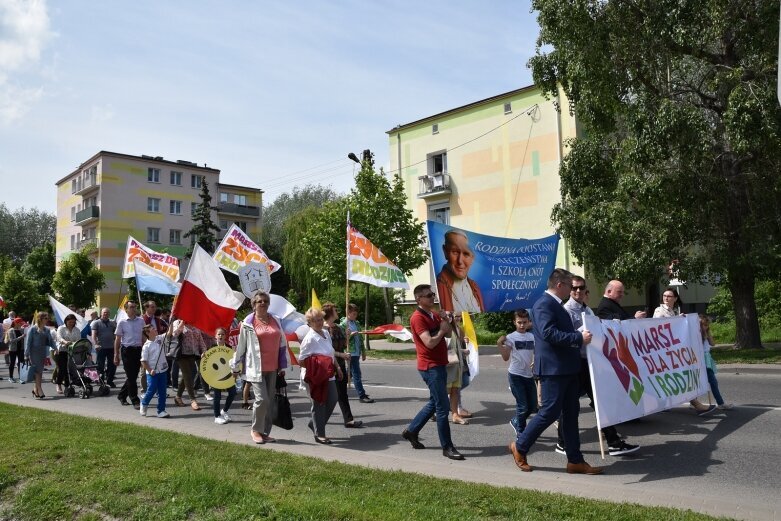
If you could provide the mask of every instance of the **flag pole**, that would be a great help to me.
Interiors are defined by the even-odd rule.
[[[345,306],[344,311],[345,317],[347,314],[347,309],[349,302],[349,274],[350,252],[350,213],[348,209],[347,215],[346,236],[346,268],[345,291]]]
[[[121,277],[120,280],[119,294],[118,295],[119,299],[118,301],[117,308],[119,311],[120,306],[122,302],[122,289],[124,281],[124,278]]]

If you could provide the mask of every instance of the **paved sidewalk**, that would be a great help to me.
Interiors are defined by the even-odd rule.
[[[469,482],[555,492],[588,498],[694,510],[706,514],[752,520],[781,520],[781,511],[778,504],[747,504],[738,498],[706,498],[694,496],[686,490],[658,493],[636,486],[618,486],[609,480],[598,477],[575,476],[560,472],[535,471],[530,479],[524,479],[511,464],[500,467],[481,465],[479,458],[470,458],[465,462],[454,462],[441,457],[436,451],[412,451],[399,437],[395,426],[392,434],[364,432],[377,443],[377,450],[365,451],[348,444],[352,432],[340,425],[338,407],[328,427],[329,436],[348,441],[326,447],[314,444],[311,435],[301,418],[296,417],[296,427],[291,431],[274,430],[273,434],[280,441],[257,448],[286,452],[380,469],[413,472],[438,477],[449,477]],[[189,407],[176,407],[170,398],[167,406],[173,418],[162,420],[155,417],[141,417],[133,407],[119,405],[114,389],[109,397],[84,399],[66,398],[55,394],[52,383],[44,383],[45,400],[34,400],[31,394],[32,384],[11,384],[4,380],[0,384],[0,401],[13,404],[147,426],[255,447],[249,436],[250,411],[239,409],[240,395],[230,411],[235,422],[223,426],[212,423],[211,403],[200,397],[201,411],[194,411]],[[299,376],[296,370],[290,379],[289,394],[296,410],[308,409],[308,401],[293,380]],[[781,373],[781,366],[769,366],[763,370]],[[377,409],[375,423],[383,420],[383,409]],[[366,365],[407,362],[372,361]],[[378,340],[375,349],[385,349]],[[495,357],[485,353],[487,361]],[[753,369],[741,365],[738,370]],[[407,345],[387,343],[394,346]],[[43,374],[50,378],[51,372]],[[154,401],[149,411],[154,410]],[[489,447],[498,451],[502,448]]]

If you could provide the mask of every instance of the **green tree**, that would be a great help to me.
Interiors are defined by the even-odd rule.
[[[11,212],[4,203],[0,203],[0,255],[7,255],[17,264],[22,263],[29,253],[36,248],[55,241],[56,229],[56,219],[55,215],[34,208],[30,209],[21,208]]]
[[[601,278],[619,277],[636,287],[665,276],[667,268],[674,260],[681,279],[692,281],[724,277],[732,295],[737,331],[737,347],[761,346],[754,293],[755,277],[773,274],[781,264],[779,247],[781,236],[781,111],[776,97],[778,1],[748,2],[713,0],[658,1],[654,0],[572,1],[532,0],[541,27],[536,56],[529,60],[536,84],[558,101],[561,88],[584,130],[574,142],[560,169],[562,202],[554,209],[552,218],[569,242],[573,253]]]
[[[329,187],[309,184],[302,188],[296,187],[289,193],[284,193],[263,209],[263,231],[261,245],[268,256],[272,259],[279,262],[283,257],[283,252],[288,239],[288,235],[285,230],[285,223],[293,216],[309,207],[319,208],[326,203],[337,200],[339,196]],[[281,269],[271,275],[271,280],[274,293],[282,295],[286,295],[291,287],[290,277],[287,270],[288,266],[284,264]]]
[[[51,286],[56,293],[59,301],[66,305],[72,305],[78,308],[88,308],[94,304],[96,293],[106,285],[104,275],[95,265],[88,252],[78,250],[61,262],[59,269],[54,276]]]
[[[201,190],[199,194],[201,201],[196,207],[193,217],[194,224],[192,229],[183,235],[185,238],[194,237],[196,242],[186,251],[185,257],[190,258],[194,250],[194,244],[197,244],[209,253],[213,254],[217,245],[217,240],[216,233],[220,233],[220,228],[212,220],[212,212],[218,209],[210,204],[212,199],[210,194],[206,180],[204,179],[201,185]]]
[[[346,278],[346,232],[347,212],[350,211],[351,223],[407,275],[427,261],[427,253],[421,246],[425,239],[424,224],[418,221],[407,207],[403,181],[397,173],[390,181],[381,170],[377,172],[374,168],[373,155],[364,156],[361,169],[356,175],[355,186],[347,197],[301,213],[289,220],[286,228],[289,238],[285,248],[283,258],[286,265],[292,267],[291,278],[316,288],[324,288],[334,284],[344,286]],[[385,292],[386,320],[392,319],[392,298]]]
[[[21,270],[10,264],[2,270],[0,278],[0,293],[6,302],[6,309],[9,311],[13,310],[17,313],[29,318],[36,310],[40,310],[48,306],[48,302],[44,294],[39,293],[35,280],[25,275]]]
[[[35,282],[37,289],[39,295],[46,295],[52,293],[51,285],[56,269],[56,265],[55,246],[53,242],[49,242],[32,250],[22,265],[22,273],[28,278]]]

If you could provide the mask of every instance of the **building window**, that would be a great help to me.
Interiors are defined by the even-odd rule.
[[[181,201],[171,200],[170,203],[169,207],[170,211],[170,214],[175,215],[181,215],[181,209],[182,203]]]
[[[75,246],[75,235],[71,235],[70,238],[70,249],[71,251],[76,249]]]
[[[505,114],[509,114],[512,113],[512,109],[511,102],[506,102],[508,103],[504,103],[504,112]]]
[[[193,174],[192,176],[191,174],[191,187],[193,188],[200,189],[203,181],[203,176]]]
[[[74,178],[72,181],[72,194],[77,192],[77,180]]]
[[[428,175],[434,175],[448,172],[447,171],[447,155],[446,151],[444,151],[428,155],[428,169]]]
[[[235,223],[243,232],[247,233],[247,222],[237,222]]]
[[[228,228],[229,224],[227,220],[220,220],[220,226],[221,230],[226,231]]]
[[[75,222],[76,211],[76,207],[71,207],[71,215],[70,220],[71,222]]]
[[[449,225],[449,216],[450,208],[449,204],[439,204],[437,205],[430,205],[428,208],[428,219],[442,224]]]
[[[247,199],[246,195],[234,195],[234,202],[237,204],[246,206],[247,200]]]
[[[181,186],[182,184],[182,172],[172,171],[170,173],[170,184],[172,185]]]
[[[92,207],[97,205],[97,198],[94,196],[84,200],[84,208]]]
[[[173,245],[177,245],[181,244],[181,230],[177,230],[171,229],[169,232],[169,243]]]
[[[155,213],[159,213],[160,209],[160,201],[162,201],[158,198],[148,198],[148,204],[147,211],[150,212]]]
[[[438,124],[433,124],[432,127],[432,134],[438,134],[439,132]]]
[[[161,182],[160,181],[160,169],[150,167],[149,169],[148,167],[148,182],[157,183]]]
[[[227,203],[228,201],[228,195],[230,194],[223,192],[221,192],[220,195],[220,202],[223,203]]]
[[[196,213],[199,205],[201,203],[191,202],[191,216],[195,216]]]
[[[149,227],[151,228],[147,228],[147,242],[154,243],[158,243],[160,242],[159,238],[160,234],[160,228],[155,228]]]

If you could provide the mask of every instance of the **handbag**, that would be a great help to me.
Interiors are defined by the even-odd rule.
[[[164,342],[166,349],[166,357],[173,359],[178,359],[181,353],[181,345],[180,338],[169,337],[164,340]]]
[[[278,377],[277,390],[275,396],[273,415],[273,424],[285,430],[291,430],[293,427],[292,413],[289,400],[287,396],[287,385],[283,377]],[[281,378],[282,383],[279,382]]]
[[[19,373],[21,383],[31,383],[35,381],[36,368],[32,365],[25,363],[20,364]]]

